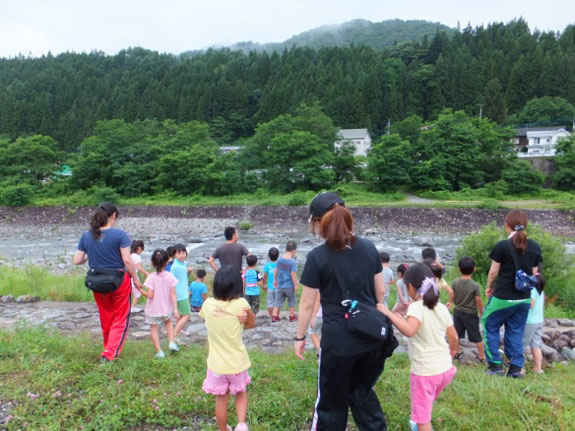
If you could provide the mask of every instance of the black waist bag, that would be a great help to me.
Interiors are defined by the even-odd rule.
[[[125,272],[119,270],[99,269],[90,269],[87,273],[85,280],[85,286],[92,291],[99,293],[111,293],[118,289],[124,280]]]

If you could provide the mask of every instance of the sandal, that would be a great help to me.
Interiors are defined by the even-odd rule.
[[[464,352],[462,351],[460,352],[455,354],[453,359],[455,360],[459,360],[460,359],[464,356]]]

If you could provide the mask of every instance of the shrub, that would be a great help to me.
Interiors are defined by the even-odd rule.
[[[9,186],[5,188],[2,192],[1,196],[1,200],[4,205],[12,207],[19,207],[28,205],[31,201],[34,194],[34,190],[32,186],[28,185],[18,185],[16,186]]]
[[[553,302],[575,311],[575,289],[573,285],[575,278],[575,258],[567,253],[563,240],[547,233],[537,226],[531,224],[527,230],[528,237],[538,242],[541,246],[543,259],[542,272],[547,279],[546,296]],[[466,255],[473,257],[476,263],[477,270],[475,279],[486,288],[487,274],[491,264],[489,255],[496,243],[506,238],[506,232],[493,223],[484,227],[476,234],[472,234],[466,238],[456,252],[456,258],[450,272],[450,276],[458,276],[457,263],[461,257]]]
[[[251,229],[252,227],[252,223],[251,221],[243,220],[245,221],[240,221],[238,224],[239,229],[242,230],[247,231]]]
[[[102,186],[104,187],[93,187],[88,190],[90,197],[91,195],[92,204],[97,205],[103,202],[108,202],[117,203],[120,198],[120,196],[114,188],[108,187]]]
[[[305,206],[307,203],[307,199],[305,195],[300,193],[295,193],[290,196],[290,197],[288,201],[288,206]]]

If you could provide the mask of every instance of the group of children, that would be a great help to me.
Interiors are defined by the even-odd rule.
[[[157,249],[152,254],[151,262],[155,271],[149,274],[142,268],[140,255],[144,248],[143,242],[137,240],[132,243],[133,258],[140,272],[147,276],[142,289],[133,287],[135,294],[146,296],[145,321],[150,325],[152,341],[158,358],[165,358],[159,339],[159,324],[166,327],[169,351],[179,351],[177,337],[193,311],[197,311],[204,320],[208,331],[209,354],[207,372],[202,387],[205,392],[216,396],[216,417],[220,431],[232,431],[227,422],[227,406],[230,393],[234,395],[238,419],[235,431],[246,431],[247,398],[246,387],[251,381],[249,374],[250,360],[242,340],[243,330],[255,327],[255,317],[260,307],[260,288],[267,290],[267,306],[271,322],[279,322],[279,311],[286,299],[288,303],[290,321],[295,321],[297,278],[296,244],[292,241],[287,242],[283,258],[275,246],[268,251],[269,261],[263,268],[263,276],[257,269],[257,256],[246,255],[247,268],[240,273],[234,267],[224,266],[216,272],[213,285],[213,297],[207,298],[206,271],[202,269],[196,271],[196,281],[189,283],[188,276],[193,270],[184,263],[188,252],[183,244],[177,244],[167,250]],[[431,414],[434,401],[457,373],[451,359],[460,359],[463,354],[457,339],[466,337],[477,346],[477,357],[480,362],[485,362],[483,342],[479,326],[479,316],[483,310],[480,286],[471,278],[476,268],[472,257],[462,257],[459,262],[460,277],[454,280],[452,287],[443,279],[444,269],[432,247],[422,251],[423,262],[410,267],[405,263],[397,266],[397,280],[389,266],[390,256],[384,252],[380,254],[386,291],[384,302],[377,306],[408,339],[408,348],[411,364],[410,378],[412,409],[410,424],[412,430],[431,430]],[[533,350],[535,372],[541,373],[541,329],[543,318],[543,285],[533,291],[534,304],[525,333],[525,345]],[[321,331],[321,306],[318,298],[314,311],[309,333],[314,346],[319,350],[319,338]],[[394,283],[397,290],[397,299],[391,312],[387,306],[389,293]],[[438,301],[441,290],[447,291],[449,299],[445,305]],[[172,318],[176,318],[176,326],[172,327]],[[449,313],[453,308],[453,319]]]
[[[389,317],[392,322],[408,340],[408,349],[411,365],[410,383],[412,409],[409,426],[412,431],[424,431],[431,430],[431,414],[434,402],[444,389],[452,381],[457,369],[452,364],[452,359],[460,359],[463,355],[459,342],[466,334],[469,341],[477,345],[477,358],[482,364],[486,361],[483,340],[480,330],[479,317],[483,312],[483,308],[480,285],[472,279],[476,266],[474,260],[468,256],[462,257],[458,263],[460,277],[454,280],[451,287],[443,278],[444,270],[433,248],[425,248],[422,253],[423,262],[417,264],[410,268],[405,264],[399,265],[397,269],[398,278],[395,280],[386,275],[390,259],[388,253],[381,253],[386,293],[384,303],[377,306],[378,310]],[[525,349],[532,348],[534,373],[542,374],[541,333],[543,323],[544,289],[545,281],[541,276],[537,286],[531,293],[532,307],[529,313],[523,339]],[[397,289],[397,300],[391,312],[387,307],[387,298],[390,287],[394,282]],[[439,302],[441,289],[447,290],[449,300],[445,306]],[[453,318],[448,312],[453,308]]]

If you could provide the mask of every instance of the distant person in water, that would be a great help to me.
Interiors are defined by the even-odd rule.
[[[218,259],[221,266],[229,265],[237,269],[238,273],[241,273],[242,267],[243,257],[249,255],[248,249],[242,244],[238,242],[238,231],[233,227],[226,227],[224,231],[224,235],[227,242],[218,247],[210,257],[208,261],[214,271],[219,270],[214,260]]]

